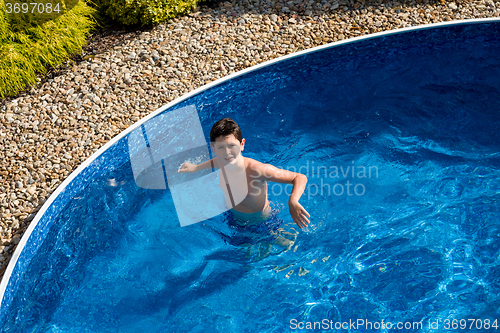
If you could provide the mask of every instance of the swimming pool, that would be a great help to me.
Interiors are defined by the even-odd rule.
[[[408,331],[438,332],[465,324],[468,331],[492,331],[500,313],[500,216],[498,201],[500,193],[500,113],[500,22],[496,20],[475,20],[379,34],[312,50],[244,71],[196,91],[168,105],[133,126],[105,146],[66,180],[41,210],[22,239],[1,283],[0,326],[4,332],[269,332],[308,331],[308,326],[320,322],[324,331],[382,331],[381,322],[394,324],[413,325]],[[200,135],[190,126],[182,127],[183,116],[198,120],[205,139],[214,121],[229,116],[239,123],[246,141],[244,156],[306,174],[310,181],[300,201],[312,216],[309,229],[298,232],[286,209],[288,187],[269,185],[269,196],[275,211],[270,223],[258,230],[236,227],[227,212],[181,228],[173,192],[167,188],[169,164],[157,165],[163,183],[136,176],[153,165],[136,163],[148,158],[155,141],[172,148],[170,153],[179,157],[185,149],[201,149],[200,156],[211,152],[199,145]],[[197,144],[187,148],[175,138],[195,136]],[[361,326],[343,325],[352,321]]]

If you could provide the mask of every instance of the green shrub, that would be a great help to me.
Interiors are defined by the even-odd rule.
[[[25,25],[21,27],[11,23],[15,21],[6,16],[4,0],[0,0],[0,98],[15,94],[36,81],[36,73],[46,73],[47,67],[56,67],[64,62],[68,55],[81,52],[82,46],[86,44],[87,37],[96,24],[92,16],[96,10],[87,5],[84,1],[80,1],[65,13],[50,20],[44,22],[39,25]]]
[[[155,25],[177,16],[188,12],[200,2],[200,0],[119,0],[95,0],[98,10],[111,19],[124,25]]]

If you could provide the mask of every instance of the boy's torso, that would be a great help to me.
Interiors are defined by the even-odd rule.
[[[261,179],[261,175],[257,168],[255,168],[257,161],[248,158],[244,158],[245,166],[246,180],[248,189],[248,193],[245,198],[232,209],[242,213],[249,214],[265,211],[268,208],[269,204],[267,196],[267,183],[265,179]],[[228,197],[226,189],[221,186],[226,195],[226,199]],[[226,177],[232,177],[229,173]]]

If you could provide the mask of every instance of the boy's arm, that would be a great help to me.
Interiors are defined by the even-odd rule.
[[[276,182],[280,183],[293,184],[293,189],[289,199],[289,208],[293,221],[301,228],[306,227],[310,222],[308,218],[310,215],[302,206],[299,202],[298,202],[304,191],[307,183],[307,177],[302,174],[277,168],[269,164],[264,164],[256,161],[252,166],[256,179],[264,179],[268,181]]]
[[[184,162],[181,166],[178,171],[178,173],[192,173],[211,168],[218,168],[217,157],[215,157],[215,158],[197,165],[194,164],[189,162]]]

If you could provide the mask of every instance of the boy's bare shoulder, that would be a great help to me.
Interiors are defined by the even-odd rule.
[[[250,167],[261,167],[265,166],[265,164],[261,162],[251,158],[244,157],[245,161],[245,165],[247,168]]]
[[[263,163],[254,159],[245,157],[245,167],[248,173],[249,172],[259,172],[265,168],[266,164]]]

